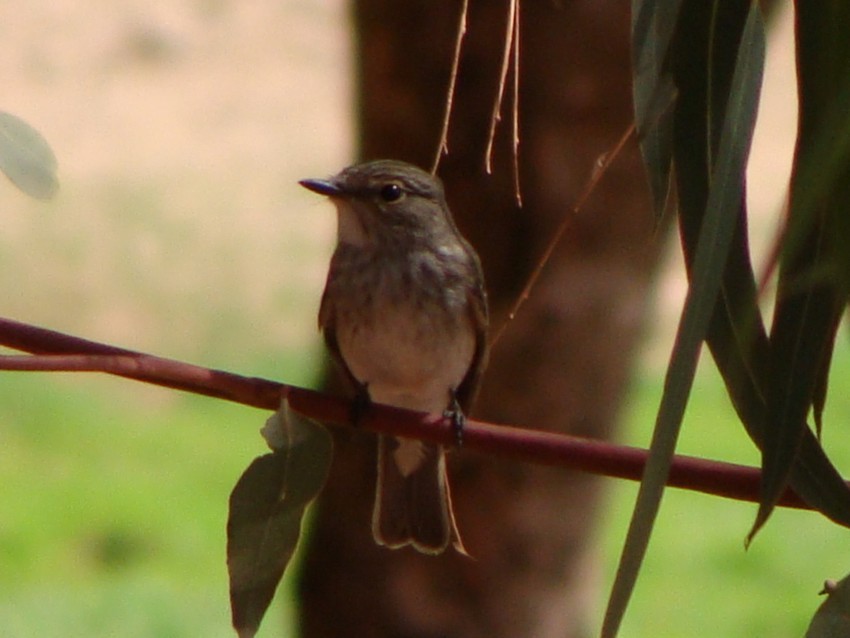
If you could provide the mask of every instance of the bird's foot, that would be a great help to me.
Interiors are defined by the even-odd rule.
[[[466,418],[457,399],[454,389],[451,389],[451,399],[449,405],[443,414],[444,418],[450,419],[455,438],[455,443],[458,448],[462,447],[463,441],[463,432]]]

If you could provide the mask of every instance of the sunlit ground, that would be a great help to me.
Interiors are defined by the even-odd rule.
[[[48,138],[59,156],[62,190],[51,205],[33,203],[0,179],[0,314],[71,333],[241,373],[310,385],[320,364],[314,320],[334,227],[330,210],[295,185],[298,178],[335,172],[352,154],[344,3],[327,0],[263,4],[214,1],[179,6],[164,0],[101,2],[35,2],[0,5],[0,74],[4,79],[0,108],[25,118]],[[265,447],[257,432],[266,415],[255,410],[97,376],[5,373],[0,388],[0,637],[230,636],[224,551],[227,496],[241,471]],[[778,512],[747,553],[742,544],[755,512],[754,506],[701,495],[669,491],[624,630],[623,636],[802,636],[823,580],[846,574],[850,541],[845,531],[808,512]],[[779,200],[792,126],[787,49],[768,71],[775,108],[759,139],[762,159],[753,176],[756,244],[768,243]],[[683,285],[674,258],[658,288],[658,316],[624,414],[624,440],[641,446],[647,443]],[[684,452],[752,464],[759,460],[728,407],[721,384],[705,364],[694,389],[681,443]],[[600,524],[600,609],[611,582],[635,487],[610,480],[609,508]],[[850,418],[850,356],[841,337],[827,416],[826,443],[847,472],[850,454],[842,428]],[[286,584],[260,635],[276,636],[292,611],[291,588]]]

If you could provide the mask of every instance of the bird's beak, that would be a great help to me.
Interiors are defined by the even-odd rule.
[[[304,179],[299,181],[299,184],[311,191],[331,197],[339,197],[344,194],[343,190],[339,187],[335,181],[331,179]]]

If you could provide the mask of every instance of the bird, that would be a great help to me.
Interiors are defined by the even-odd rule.
[[[374,402],[428,413],[442,413],[451,418],[460,441],[463,421],[475,398],[488,358],[488,307],[482,267],[477,253],[459,231],[449,209],[441,179],[407,162],[383,159],[352,165],[330,178],[300,180],[301,186],[330,198],[337,211],[337,236],[317,319],[327,347],[354,391],[354,419]],[[377,544],[393,549],[410,546],[422,553],[436,555],[450,547],[466,555],[453,513],[444,446],[407,438],[378,435],[376,495],[372,515],[372,533]]]

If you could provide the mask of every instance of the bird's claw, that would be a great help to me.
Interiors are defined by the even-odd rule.
[[[451,396],[451,400],[447,409],[444,411],[443,416],[451,421],[452,428],[455,438],[455,443],[458,448],[462,447],[463,443],[463,433],[466,418],[457,399],[455,392],[452,389]]]

